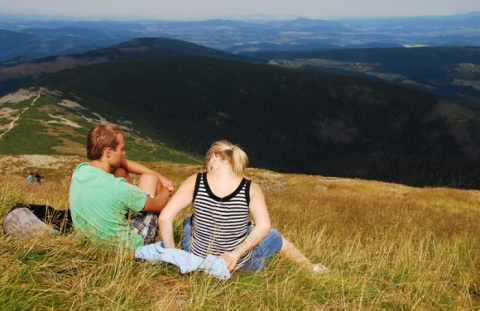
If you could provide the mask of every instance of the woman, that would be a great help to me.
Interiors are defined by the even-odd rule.
[[[173,227],[173,220],[177,214],[189,205],[193,200],[194,216],[184,219],[184,250],[205,258],[209,253],[224,259],[229,270],[246,269],[258,271],[262,269],[271,256],[275,253],[288,258],[314,272],[323,272],[328,269],[320,264],[313,264],[290,242],[283,238],[277,230],[271,228],[270,220],[263,192],[257,184],[246,179],[244,174],[249,158],[241,148],[223,140],[213,143],[206,155],[206,172],[190,176],[179,188],[161,213],[159,219],[160,232],[165,248],[174,248]],[[248,220],[250,213],[256,225],[251,224]]]

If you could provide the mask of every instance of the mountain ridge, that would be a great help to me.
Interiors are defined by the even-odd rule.
[[[235,55],[180,40],[168,38],[137,38],[108,47],[81,53],[43,57],[39,58],[21,57],[0,63],[0,95],[5,95],[19,88],[30,85],[40,78],[52,73],[67,69],[110,61],[118,61],[170,55],[203,55],[243,60],[255,61],[255,59],[247,56]]]
[[[354,77],[288,69],[272,66],[211,57],[190,56],[170,56],[112,63],[105,63],[64,71],[50,75],[38,85],[60,90],[65,94],[71,93],[85,99],[85,104],[99,109],[99,113],[111,113],[123,118],[128,118],[145,127],[152,136],[161,137],[169,146],[202,155],[212,141],[226,138],[246,148],[251,158],[252,165],[276,171],[396,181],[412,185],[448,185],[458,187],[471,187],[475,182],[472,175],[478,171],[474,167],[480,145],[478,138],[479,115],[477,111],[441,99],[435,95],[416,90]],[[450,179],[449,165],[459,167]],[[411,170],[405,171],[404,166],[412,166]]]

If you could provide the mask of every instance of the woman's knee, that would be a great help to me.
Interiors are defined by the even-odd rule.
[[[282,248],[284,243],[284,239],[282,235],[275,229],[271,229],[272,234],[274,235],[275,241],[276,244],[278,248],[277,252],[279,252]]]
[[[282,236],[279,231],[278,231],[275,229],[270,229],[269,235],[271,235],[274,240],[279,243],[283,243],[284,238]]]
[[[275,229],[270,229],[270,230],[267,236],[259,245],[259,247],[266,249],[273,250],[274,253],[276,253],[282,249],[283,243],[283,238],[281,234]]]

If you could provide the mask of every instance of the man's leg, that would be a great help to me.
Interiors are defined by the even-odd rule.
[[[143,237],[144,243],[146,245],[155,242],[155,237],[157,233],[158,223],[158,214],[149,212],[141,212],[131,216],[130,224],[131,228],[135,230],[139,234]],[[144,174],[139,177],[138,184],[138,188],[148,194],[155,196],[161,189],[161,185],[159,181],[157,176],[153,174]],[[131,182],[129,175],[126,171],[119,167],[114,173],[117,177],[117,170],[119,177],[124,177],[128,182],[132,183]],[[125,173],[129,178],[125,178]]]
[[[148,194],[155,196],[161,191],[162,187],[160,182],[158,178],[155,174],[149,173],[145,174],[142,174],[139,178],[137,187],[143,191]]]
[[[156,194],[160,192],[162,186],[160,181],[156,175],[151,173],[141,174],[138,181],[137,187],[146,193],[151,195],[156,196]],[[121,177],[125,179],[128,183],[133,184],[129,174],[126,170],[119,166],[113,173],[115,177]]]
[[[128,183],[132,184],[132,182],[129,174],[126,170],[121,167],[118,167],[113,173],[114,176],[118,178],[119,177],[123,177]]]

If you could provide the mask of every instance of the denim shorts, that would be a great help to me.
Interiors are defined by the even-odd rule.
[[[272,255],[279,252],[282,247],[282,237],[280,233],[275,229],[271,229],[267,235],[253,250],[251,258],[247,262],[242,265],[241,269],[257,271],[261,271]],[[183,250],[188,252],[190,243],[191,233],[191,217],[186,217],[183,223]],[[253,225],[246,230],[250,234]]]

